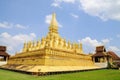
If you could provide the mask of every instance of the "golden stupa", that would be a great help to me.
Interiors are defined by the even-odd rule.
[[[26,43],[24,43],[24,46],[22,52],[18,53],[13,56],[9,58],[7,65],[3,66],[8,69],[23,71],[28,72],[39,72],[43,73],[48,72],[52,72],[69,71],[83,70],[90,69],[95,69],[100,67],[95,66],[93,61],[91,55],[87,54],[84,53],[82,47],[82,43],[72,43],[68,41],[67,41],[60,36],[58,32],[58,23],[56,19],[56,15],[54,12],[52,15],[52,19],[49,27],[49,31],[46,37],[43,37],[42,39],[35,42],[30,41]]]

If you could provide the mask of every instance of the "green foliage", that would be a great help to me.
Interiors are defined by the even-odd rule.
[[[113,68],[111,66],[111,63],[110,62],[106,63],[108,64],[107,68],[109,69]]]
[[[20,73],[11,71],[5,70],[0,69],[0,80],[120,80],[120,70],[105,69],[101,70],[88,71],[84,72],[78,72],[74,73],[60,74],[53,75],[43,76],[36,76],[25,74]]]
[[[119,69],[119,64],[117,62],[113,62],[111,66],[113,69]]]

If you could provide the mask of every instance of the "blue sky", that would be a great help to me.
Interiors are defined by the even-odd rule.
[[[72,42],[82,42],[83,44],[83,48],[85,53],[89,53],[94,52],[95,48],[95,46],[101,45],[105,45],[105,46],[107,50],[111,50],[115,52],[119,55],[120,55],[120,47],[119,43],[120,39],[120,1],[118,0],[112,1],[114,0],[0,0],[0,45],[4,45],[8,47],[7,52],[11,54],[15,54],[15,52],[19,52],[22,48],[25,41],[33,40],[34,41],[40,39],[47,34],[50,20],[51,19],[51,15],[54,11],[56,13],[58,24],[59,22],[59,32],[61,36],[67,40],[69,40]]]

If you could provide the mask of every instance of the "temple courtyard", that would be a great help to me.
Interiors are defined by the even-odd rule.
[[[67,73],[54,75],[42,76],[32,76],[27,74],[23,74],[18,72],[16,72],[5,70],[0,69],[0,79],[3,80],[120,80],[120,70],[110,69],[95,70],[91,71],[80,72],[72,73]]]

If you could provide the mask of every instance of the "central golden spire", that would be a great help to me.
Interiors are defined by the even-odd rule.
[[[56,14],[54,13],[53,12],[51,22],[49,28],[50,33],[58,33],[58,23],[56,19]]]
[[[56,19],[56,14],[54,12],[52,15],[52,19],[50,25],[51,26],[53,26],[56,27],[54,26],[58,27],[58,23]]]

